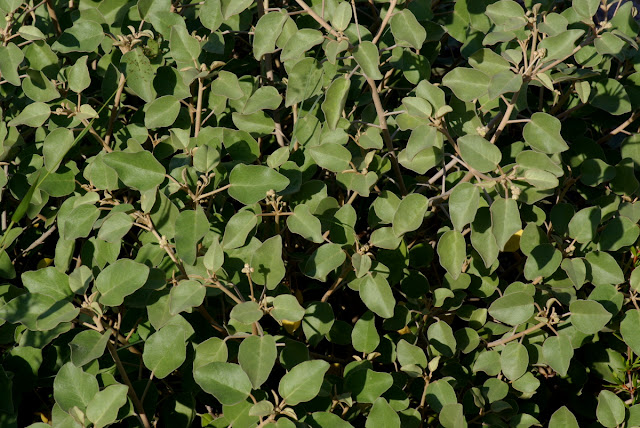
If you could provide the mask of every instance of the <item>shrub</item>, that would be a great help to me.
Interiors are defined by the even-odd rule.
[[[638,265],[640,137],[640,58],[634,5],[623,0],[478,0],[296,1],[209,0],[184,3],[169,0],[41,1],[1,0],[4,15],[0,52],[1,227],[0,284],[0,426],[52,426],[277,427],[551,426],[639,426],[640,272]]]

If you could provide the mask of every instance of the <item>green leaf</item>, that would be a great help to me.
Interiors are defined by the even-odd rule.
[[[207,28],[213,32],[217,30],[223,22],[224,18],[222,14],[221,0],[207,0],[201,5],[199,17],[202,24]]]
[[[383,76],[380,72],[379,67],[379,54],[377,46],[371,42],[367,41],[363,41],[357,45],[353,53],[354,58],[366,76],[374,80],[379,80],[383,78]]]
[[[261,336],[252,336],[244,339],[240,345],[238,352],[238,361],[240,365],[250,379],[254,389],[259,389],[262,384],[267,380],[274,366],[277,355],[276,342],[273,336],[267,335]]]
[[[122,304],[125,297],[132,294],[143,286],[146,282],[149,275],[149,267],[145,265],[129,259],[119,259],[114,263],[105,268],[97,277],[95,281],[95,287],[100,293],[99,302],[108,306],[118,306]]]
[[[598,396],[598,404],[596,410],[597,420],[603,425],[608,428],[612,428],[621,424],[625,419],[626,408],[624,403],[617,395],[610,391],[606,390],[601,390]]]
[[[561,32],[557,35],[545,38],[538,45],[540,49],[546,49],[546,54],[543,60],[547,61],[556,60],[570,56],[575,47],[576,41],[584,34],[584,30],[576,29],[572,29]]]
[[[545,278],[553,275],[560,266],[562,259],[562,253],[551,244],[544,243],[535,247],[530,253],[527,258],[524,269],[525,278],[531,281],[541,276]]]
[[[522,8],[518,3],[512,0],[500,0],[486,7],[486,14],[501,31],[510,31],[522,29],[526,25],[527,21]]]
[[[286,224],[290,231],[299,235],[306,239],[316,243],[322,243],[324,240],[322,236],[321,224],[319,219],[317,217],[313,216],[308,206],[303,204],[304,205],[297,205],[294,210],[293,215],[288,216]]]
[[[294,406],[300,403],[309,401],[316,397],[321,388],[325,373],[329,368],[329,363],[321,360],[314,360],[300,363],[283,376],[279,383],[278,392],[281,397],[289,406]]]
[[[505,70],[493,75],[489,84],[488,95],[490,99],[494,99],[505,93],[514,93],[520,90],[523,83],[522,76],[509,70]]]
[[[371,353],[376,349],[380,342],[380,338],[375,325],[375,315],[370,311],[366,311],[355,324],[352,333],[352,343],[355,350],[367,354]]]
[[[589,280],[596,285],[605,284],[617,285],[624,282],[624,275],[618,263],[610,254],[603,252],[591,252],[586,255],[585,259],[590,267],[590,271]]]
[[[308,149],[311,156],[318,166],[333,172],[339,172],[350,169],[351,154],[348,149],[338,144],[328,143],[327,143],[311,147]]]
[[[250,232],[254,229],[258,222],[258,218],[253,211],[246,209],[240,211],[231,217],[226,225],[222,241],[222,248],[229,250],[244,246],[245,243]],[[223,253],[220,257],[224,257]]]
[[[516,200],[510,199],[496,198],[491,206],[492,231],[495,237],[496,243],[500,250],[504,250],[505,245],[512,235],[520,230],[522,225]]]
[[[458,403],[453,404],[448,404],[443,407],[439,414],[439,420],[444,428],[457,428],[466,426],[466,422],[463,411],[463,405]]]
[[[440,412],[445,405],[457,403],[455,392],[452,386],[445,380],[441,379],[429,384],[426,389],[426,403],[437,412]]]
[[[259,285],[265,285],[270,290],[275,289],[281,282],[285,275],[285,266],[282,257],[282,240],[281,236],[277,235],[268,239],[253,253],[250,264],[254,271],[251,275],[252,280]]]
[[[124,69],[123,71],[126,77],[126,85],[133,93],[147,102],[153,101],[156,97],[156,93],[153,87],[154,70],[149,60],[145,55],[141,47],[136,48],[124,54],[120,62]]]
[[[488,309],[489,314],[496,319],[510,325],[516,325],[524,323],[532,317],[534,313],[534,302],[532,296],[524,292],[515,292],[504,295],[493,302]]]
[[[2,74],[2,78],[12,85],[17,86],[21,85],[18,69],[24,58],[24,55],[21,49],[17,47],[14,43],[9,43],[5,46],[0,46],[0,73]]]
[[[456,339],[450,326],[443,321],[439,321],[430,325],[427,331],[427,338],[428,338],[430,347],[434,349],[436,353],[450,358],[455,353],[456,347]]]
[[[254,30],[253,51],[255,59],[260,60],[263,55],[275,51],[276,47],[276,41],[280,35],[284,24],[287,18],[287,14],[283,12],[270,12],[261,17],[258,21]]]
[[[104,33],[100,24],[92,20],[88,20],[80,19],[74,23],[72,27],[65,30],[64,33],[50,46],[54,50],[62,53],[81,52],[91,52],[97,49],[104,37]]]
[[[180,102],[175,96],[169,95],[158,98],[146,106],[144,122],[147,128],[152,129],[172,126],[178,116],[180,109]]]
[[[192,308],[200,306],[203,302],[206,295],[206,287],[194,280],[183,280],[178,283],[178,285],[171,288],[169,300],[169,310],[172,315],[176,315],[182,312],[191,312]]]
[[[595,15],[599,8],[601,3],[599,0],[573,0],[572,6],[575,11],[581,18],[590,20]]]
[[[231,16],[239,14],[249,7],[254,2],[251,0],[221,0],[221,9],[225,20],[229,19]]]
[[[111,335],[111,331],[110,330],[103,334],[93,330],[84,330],[76,335],[69,344],[71,352],[71,361],[75,366],[80,367],[102,356],[104,352]]]
[[[636,354],[640,354],[640,331],[638,328],[640,321],[640,310],[632,309],[626,312],[622,321],[620,324],[620,333],[624,341]]]
[[[95,428],[101,428],[107,426],[116,421],[119,409],[127,403],[128,386],[120,384],[114,384],[108,386],[104,389],[96,394],[88,405],[86,413],[88,419],[93,423]]]
[[[595,334],[604,328],[611,318],[611,314],[599,303],[591,300],[576,300],[571,303],[569,309],[571,313],[571,322],[577,330],[585,334]]]
[[[195,210],[188,210],[182,211],[176,219],[175,228],[175,237],[176,251],[179,257],[187,264],[192,265],[196,263],[197,249],[197,244],[205,235],[209,229],[209,222],[204,212],[200,206],[197,206]]]
[[[370,310],[382,318],[390,318],[393,316],[396,303],[392,290],[387,280],[381,274],[373,273],[368,273],[360,285],[359,290],[360,297],[367,307]]]
[[[543,360],[555,371],[563,377],[567,375],[571,360],[574,354],[574,351],[570,340],[567,336],[561,335],[548,337],[543,344],[542,351]]]
[[[607,79],[596,82],[594,89],[596,93],[590,101],[590,105],[603,110],[613,115],[621,115],[630,112],[632,107],[629,96],[623,85],[615,79]]]
[[[239,365],[223,362],[213,362],[197,367],[194,366],[194,379],[199,386],[206,392],[214,396],[218,401],[224,405],[233,405],[241,402],[248,398],[251,391],[252,385],[249,378]]]
[[[461,232],[466,225],[473,222],[479,207],[480,197],[480,191],[478,187],[470,183],[461,183],[454,187],[449,198],[449,212],[453,226],[456,230]]]
[[[332,26],[338,31],[344,31],[349,25],[351,21],[352,17],[352,9],[351,4],[344,2],[338,4],[336,8],[334,9],[331,21]]]
[[[401,428],[401,423],[400,418],[396,412],[383,397],[379,397],[373,404],[370,410],[365,424],[365,428]]]
[[[285,102],[285,106],[289,107],[297,103],[304,101],[313,96],[321,92],[322,88],[322,83],[323,69],[315,58],[304,58],[296,63],[288,73],[289,77],[286,93]]]
[[[412,193],[403,198],[401,202],[398,205],[393,218],[393,231],[397,236],[401,236],[406,233],[418,229],[422,223],[429,204],[428,199],[422,195],[417,193]]]
[[[460,100],[465,101],[471,101],[487,94],[490,82],[490,78],[485,74],[480,71],[470,68],[456,67],[445,75],[442,82],[445,86],[449,87]]]
[[[258,321],[263,317],[263,313],[259,306],[256,302],[252,301],[248,301],[241,303],[234,306],[230,314],[230,318],[240,323],[245,324],[251,324]]]
[[[526,346],[516,342],[508,343],[501,352],[500,363],[503,374],[510,380],[516,380],[522,376],[527,370],[529,362],[529,356]]]
[[[307,28],[301,29],[291,36],[285,45],[280,55],[280,59],[284,62],[294,60],[304,55],[304,53],[310,50],[315,46],[323,42],[324,38],[322,32],[312,29]]]
[[[428,363],[427,358],[424,352],[420,347],[413,345],[409,344],[406,340],[402,339],[397,343],[397,357],[398,361],[402,367],[406,366],[413,365],[423,368],[426,368]]]
[[[69,69],[68,75],[69,87],[71,90],[79,94],[90,86],[91,80],[90,74],[87,66],[87,62],[88,56],[85,55],[76,61]]]
[[[286,188],[289,184],[289,179],[274,170],[264,166],[238,164],[231,172],[229,178],[229,182],[231,186],[228,191],[229,195],[240,202],[246,205],[251,205],[265,198],[269,189],[278,192]]]
[[[142,192],[150,190],[162,184],[165,178],[165,169],[150,152],[146,151],[136,152],[137,153],[117,152],[112,152],[105,155],[103,159],[106,164],[118,173],[118,178],[126,185],[134,188]]]
[[[8,122],[7,126],[13,126],[24,125],[35,128],[41,127],[49,117],[51,112],[49,106],[42,102],[35,102],[25,107],[15,118]]]
[[[463,160],[470,166],[480,172],[488,172],[494,170],[502,158],[502,154],[498,148],[482,137],[475,135],[467,135],[458,139],[458,146]]]
[[[171,55],[173,59],[179,62],[183,62],[192,64],[197,61],[201,51],[200,44],[195,38],[190,35],[184,26],[174,25],[171,29],[170,37],[169,38]]]
[[[22,282],[25,288],[30,292],[49,296],[57,300],[68,300],[74,295],[69,285],[69,277],[52,266],[45,268],[26,272],[21,275]]]
[[[322,104],[322,108],[327,124],[331,130],[335,130],[339,120],[342,116],[343,111],[346,103],[350,87],[350,80],[344,77],[339,77],[333,81],[327,90],[325,95],[325,99]]]
[[[534,149],[544,153],[553,154],[565,151],[569,148],[560,133],[561,127],[561,122],[556,118],[546,113],[536,112],[531,117],[531,121],[526,124],[523,130],[523,135],[526,143]]]
[[[440,238],[438,242],[437,249],[441,266],[445,268],[450,275],[455,279],[457,279],[462,271],[462,267],[466,259],[466,243],[462,234],[458,231],[453,230],[444,233]]]
[[[211,90],[213,94],[225,97],[233,100],[242,98],[244,94],[236,75],[227,71],[221,70],[218,75],[218,76],[211,84]]]
[[[265,86],[259,88],[250,96],[245,105],[243,111],[244,114],[251,114],[265,109],[274,110],[278,108],[282,102],[282,97],[277,89],[271,86]],[[280,149],[286,149],[285,147]]]
[[[599,207],[595,206],[596,207],[587,207],[577,212],[571,219],[568,225],[568,232],[570,237],[581,243],[586,243],[592,240],[595,236],[596,229],[600,222],[601,218],[601,211]]]
[[[131,228],[133,224],[133,220],[131,216],[122,212],[117,212],[109,215],[101,225],[98,234],[98,239],[100,239],[112,243],[119,243]]]
[[[549,428],[580,428],[576,418],[570,410],[566,406],[562,406],[552,414],[549,423]]]
[[[339,244],[326,243],[321,246],[308,258],[304,268],[303,273],[307,276],[318,280],[324,282],[328,274],[342,265],[346,259],[346,255]]]
[[[273,301],[273,308],[270,312],[271,316],[278,321],[286,320],[292,322],[296,322],[302,320],[305,314],[305,311],[299,303],[295,296],[287,294],[283,294],[275,297]]]
[[[69,362],[62,366],[55,377],[53,384],[53,395],[56,402],[64,411],[69,411],[73,406],[77,407],[81,410],[84,410],[98,392],[99,388],[98,382],[95,376],[85,372],[80,368]]]
[[[307,339],[312,346],[316,346],[330,331],[335,321],[333,310],[330,304],[323,302],[311,302],[308,306],[305,312],[302,322],[303,331]]]
[[[391,30],[397,42],[406,42],[407,44],[415,49],[419,50],[425,42],[427,35],[425,28],[420,24],[412,12],[408,9],[404,9],[392,15],[390,22]]]
[[[146,367],[151,370],[156,378],[163,379],[181,366],[186,358],[186,346],[184,330],[181,327],[172,325],[166,325],[156,332],[149,336],[145,343],[142,358]]]

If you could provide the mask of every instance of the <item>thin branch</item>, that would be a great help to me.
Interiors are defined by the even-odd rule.
[[[387,24],[390,19],[397,2],[397,0],[391,0],[389,7],[385,16],[376,35],[372,41],[375,45],[378,42],[382,35]]]
[[[378,117],[383,136],[396,177],[398,181],[398,185],[403,196],[407,194],[407,190],[404,183],[399,165],[394,150],[391,136],[389,132],[385,116],[385,112],[375,83],[370,77],[365,76],[370,87],[373,101]]]
[[[547,325],[547,322],[541,322],[536,325],[514,335],[495,341],[488,343],[487,346],[489,348],[498,346],[503,345],[512,341],[520,338],[530,333],[538,330],[542,328]]]

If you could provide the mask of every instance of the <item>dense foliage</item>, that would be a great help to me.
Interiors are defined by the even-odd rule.
[[[624,0],[312,0],[175,0],[0,0],[5,19],[0,22],[0,225],[0,427],[266,427],[517,427],[640,426],[640,350],[639,263],[640,57],[634,4]]]

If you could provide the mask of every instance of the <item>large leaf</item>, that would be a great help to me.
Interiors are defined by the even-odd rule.
[[[108,153],[104,156],[103,161],[117,172],[119,178],[125,185],[130,186],[142,192],[153,189],[161,184],[165,178],[165,169],[150,152],[146,151],[136,152],[137,153],[117,152]]]
[[[272,169],[264,166],[238,164],[231,172],[229,179],[230,187],[228,191],[229,195],[240,202],[246,205],[253,204],[265,198],[269,189],[278,192],[286,188],[289,184],[289,179]]]

